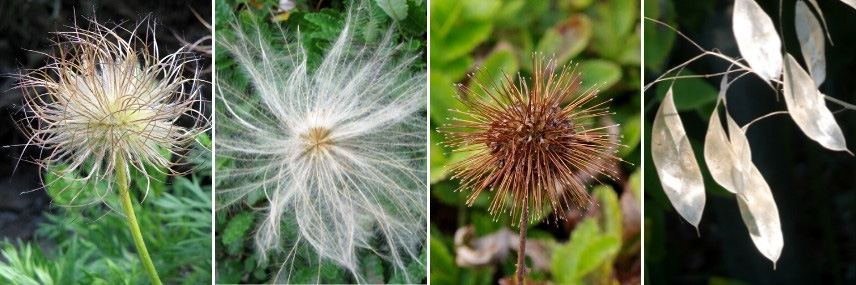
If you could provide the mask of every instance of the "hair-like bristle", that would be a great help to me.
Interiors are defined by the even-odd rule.
[[[173,155],[182,155],[201,132],[207,129],[207,119],[193,105],[199,101],[197,73],[190,77],[184,77],[185,66],[197,60],[183,49],[161,57],[156,46],[154,22],[146,17],[132,30],[102,25],[93,19],[88,21],[90,27],[73,26],[69,32],[58,32],[57,55],[48,55],[48,64],[42,68],[24,71],[15,87],[24,90],[26,117],[19,121],[21,128],[29,137],[28,146],[42,147],[48,155],[36,163],[62,179],[45,182],[68,186],[61,190],[74,192],[70,207],[83,206],[104,201],[103,197],[113,190],[113,183],[107,183],[108,188],[89,187],[105,180],[111,181],[118,175],[130,176],[132,172],[139,172],[148,180],[151,176],[148,171],[153,170],[175,175]],[[196,128],[185,128],[175,124],[180,117],[189,115],[199,121]],[[117,157],[127,162],[125,169],[117,169]],[[83,193],[86,188],[105,192],[101,193]],[[123,38],[119,33],[129,33],[128,38]],[[149,192],[147,186],[145,190],[143,197]],[[146,34],[143,39],[138,33]]]
[[[315,70],[308,70],[306,52],[296,39],[283,33],[273,35],[284,46],[272,46],[257,24],[248,27],[234,26],[234,39],[217,40],[235,59],[240,69],[252,83],[248,91],[225,80],[218,81],[218,110],[216,147],[219,156],[228,157],[236,163],[233,167],[218,169],[217,208],[223,208],[254,197],[266,197],[267,203],[262,210],[263,219],[255,231],[255,244],[263,260],[273,252],[288,256],[274,280],[287,281],[293,270],[294,250],[301,243],[309,243],[321,257],[334,261],[348,270],[361,282],[358,251],[373,252],[389,260],[397,270],[405,270],[405,262],[416,261],[426,236],[425,127],[425,73],[411,73],[410,66],[419,57],[398,55],[389,31],[374,47],[353,44],[355,15],[349,14],[345,27]],[[283,224],[294,224],[299,235],[283,237]]]
[[[557,72],[554,59],[545,63],[543,58],[533,57],[533,76],[530,87],[518,74],[519,86],[510,75],[504,74],[499,84],[488,81],[490,77],[477,75],[469,77],[484,95],[460,84],[459,99],[469,110],[453,111],[458,115],[451,119],[452,123],[438,129],[447,137],[446,145],[462,152],[476,152],[471,156],[450,166],[455,178],[461,180],[460,190],[473,190],[467,202],[470,206],[484,190],[489,190],[494,196],[488,211],[495,217],[510,210],[511,216],[519,216],[523,206],[524,197],[528,195],[531,207],[537,214],[552,207],[555,219],[563,219],[566,206],[586,206],[591,203],[584,183],[579,177],[589,177],[598,181],[597,176],[604,175],[610,178],[615,176],[613,164],[621,159],[614,155],[619,143],[616,137],[607,131],[608,126],[597,126],[593,119],[610,114],[604,102],[593,103],[598,90],[587,90],[576,96],[581,80],[580,75],[566,65]]]

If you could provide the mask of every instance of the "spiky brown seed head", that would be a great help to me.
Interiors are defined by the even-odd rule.
[[[466,202],[471,206],[477,197],[486,189],[495,194],[488,211],[495,217],[510,210],[511,216],[519,216],[525,196],[529,195],[530,207],[540,217],[543,210],[552,208],[555,220],[564,219],[565,208],[572,206],[586,206],[591,203],[583,177],[590,178],[602,183],[597,176],[603,175],[612,179],[616,175],[614,165],[622,159],[615,156],[619,143],[616,136],[607,131],[611,126],[599,126],[595,119],[610,114],[606,105],[610,100],[596,103],[597,90],[588,90],[577,95],[581,80],[581,75],[566,65],[557,75],[555,61],[551,59],[544,65],[544,59],[533,56],[533,68],[532,89],[519,74],[519,85],[505,73],[498,85],[483,76],[471,74],[470,78],[485,96],[459,83],[458,99],[470,110],[450,110],[458,115],[450,119],[453,123],[440,127],[438,131],[446,135],[446,145],[455,148],[455,152],[475,152],[471,156],[450,166],[455,178],[460,179],[460,190],[469,189],[473,191]]]

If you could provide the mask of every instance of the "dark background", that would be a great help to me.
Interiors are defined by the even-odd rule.
[[[57,39],[55,31],[69,31],[75,20],[83,27],[88,27],[86,20],[96,17],[98,21],[109,27],[119,24],[129,29],[149,14],[156,22],[158,47],[162,56],[173,52],[182,46],[181,39],[191,43],[211,35],[211,31],[204,25],[211,22],[211,1],[172,0],[166,1],[87,1],[13,0],[0,2],[0,75],[0,238],[28,240],[32,238],[33,231],[41,220],[41,213],[57,208],[50,205],[50,199],[43,189],[39,188],[41,184],[39,166],[28,162],[38,159],[42,154],[37,147],[24,147],[28,140],[14,122],[24,117],[22,91],[11,87],[17,82],[13,75],[24,69],[34,69],[45,65],[49,59],[32,51],[51,53],[55,50],[52,41]],[[211,58],[204,50],[198,50],[202,84],[201,92],[206,105],[210,104]],[[211,42],[209,38],[201,43],[210,49]],[[206,23],[201,22],[190,9],[196,11]],[[128,35],[120,33],[124,38]]]
[[[788,115],[776,115],[753,124],[747,131],[755,163],[770,186],[779,211],[785,245],[776,267],[756,249],[740,216],[735,197],[713,181],[703,161],[703,141],[713,103],[709,103],[698,110],[679,112],[704,176],[707,201],[697,235],[695,228],[680,217],[671,205],[663,192],[650,155],[650,128],[659,103],[652,88],[645,93],[646,110],[645,198],[645,281],[651,284],[676,283],[699,284],[703,283],[808,284],[835,284],[856,282],[856,224],[853,217],[856,212],[856,158],[846,153],[827,150],[804,135]],[[856,36],[856,10],[838,1],[819,1],[835,46],[826,45],[827,79],[820,88],[823,93],[856,105]],[[672,5],[675,9],[660,19],[671,17],[676,23],[676,28],[708,50],[715,48],[732,57],[739,55],[731,28],[732,1],[649,1],[661,6]],[[728,90],[729,112],[741,126],[762,115],[786,109],[783,99],[754,74],[737,81]],[[781,36],[784,29],[784,47],[804,66],[794,28],[794,1],[784,0],[781,22],[779,15],[779,1],[759,1],[759,5],[769,14]],[[844,110],[838,105],[827,102],[846,138],[848,149],[856,151],[856,110]],[[700,51],[685,40],[677,38],[663,66],[667,69],[698,55]],[[726,71],[730,63],[710,57],[689,66],[696,74],[708,74]],[[662,72],[645,68],[645,84],[660,76]],[[718,90],[721,75],[706,80]],[[676,98],[695,94],[675,94]],[[657,25],[646,20],[644,25]]]

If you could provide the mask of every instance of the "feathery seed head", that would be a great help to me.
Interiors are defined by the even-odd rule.
[[[366,282],[359,274],[358,252],[372,252],[387,259],[400,271],[408,260],[418,261],[419,250],[425,239],[426,198],[425,187],[425,73],[411,71],[411,65],[418,57],[400,54],[393,43],[391,30],[376,43],[369,45],[355,42],[354,35],[357,31],[354,22],[360,16],[348,14],[345,27],[323,56],[317,68],[308,68],[306,52],[298,42],[284,33],[273,35],[281,38],[273,45],[258,25],[247,27],[233,25],[234,35],[217,40],[236,61],[238,68],[251,83],[249,89],[232,80],[218,80],[218,117],[216,146],[218,154],[232,159],[234,166],[218,169],[217,197],[220,208],[244,201],[255,201],[254,197],[265,197],[264,217],[255,232],[255,244],[263,260],[270,253],[283,253],[286,259],[274,280],[286,281],[294,268],[295,248],[302,242],[308,243],[323,258],[334,261],[352,272],[359,282]]]
[[[29,144],[49,150],[47,156],[37,163],[60,177],[82,181],[87,185],[93,185],[102,180],[108,180],[115,172],[129,177],[131,171],[138,171],[148,178],[146,165],[154,166],[160,170],[174,165],[161,150],[165,148],[174,155],[183,152],[183,147],[194,140],[199,130],[179,126],[175,124],[185,114],[205,121],[199,111],[193,109],[193,104],[197,101],[197,79],[183,77],[185,65],[195,60],[183,49],[161,58],[156,45],[154,25],[148,20],[139,23],[133,31],[108,27],[89,19],[90,28],[71,27],[71,31],[57,33],[59,39],[56,43],[59,55],[47,55],[49,63],[45,66],[22,74],[16,87],[24,90],[27,115],[19,123],[30,138]],[[86,205],[100,201],[102,194],[95,194],[96,201],[72,201],[72,206]],[[119,157],[128,163],[126,169],[116,169],[116,161]],[[140,28],[153,44],[136,35]],[[82,188],[70,187],[62,191],[83,191]],[[124,31],[131,35],[126,40],[118,34]],[[65,163],[69,167],[53,168],[56,163]],[[78,198],[91,195],[74,195]]]
[[[556,75],[556,63],[552,59],[544,66],[544,59],[533,56],[533,69],[532,88],[518,75],[519,86],[506,74],[498,85],[477,75],[470,78],[487,95],[483,96],[460,84],[461,93],[457,98],[470,109],[465,111],[453,110],[460,116],[450,119],[454,122],[438,129],[447,136],[447,145],[461,152],[474,151],[474,155],[450,166],[455,178],[461,179],[460,190],[469,189],[474,190],[468,200],[470,206],[484,189],[495,192],[489,211],[494,217],[511,209],[511,215],[518,216],[523,206],[524,196],[529,196],[534,210],[539,213],[547,207],[552,207],[555,219],[563,219],[564,207],[589,205],[590,200],[580,176],[595,178],[599,174],[612,178],[614,171],[609,165],[621,159],[614,155],[619,144],[614,136],[606,131],[607,127],[597,127],[592,119],[610,114],[604,102],[589,105],[596,98],[597,90],[589,90],[578,96],[574,95],[580,85],[580,75],[565,66]]]
[[[306,132],[300,135],[300,139],[301,138],[305,146],[305,151],[306,155],[315,156],[325,155],[333,143],[330,137],[330,130],[322,127],[312,127]]]

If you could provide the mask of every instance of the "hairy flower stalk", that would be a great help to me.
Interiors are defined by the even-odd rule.
[[[202,122],[199,126],[204,126],[206,121],[200,112],[192,107],[198,100],[197,77],[183,77],[184,66],[196,60],[183,48],[174,53],[161,57],[157,48],[153,23],[147,19],[138,24],[132,31],[119,27],[111,28],[89,19],[89,28],[71,27],[71,31],[57,33],[59,39],[56,43],[58,55],[48,55],[48,64],[41,68],[27,71],[19,77],[17,88],[24,89],[26,117],[18,122],[29,137],[28,144],[42,148],[47,155],[36,163],[61,179],[46,181],[45,188],[63,184],[60,194],[71,191],[69,207],[79,207],[101,202],[112,209],[105,199],[117,187],[135,243],[152,282],[156,284],[160,282],[147,252],[134,215],[129,189],[129,181],[132,176],[150,179],[152,170],[175,175],[170,155],[182,155],[188,146],[205,127],[187,128],[175,124],[183,116],[189,116]],[[129,39],[122,38],[118,33],[129,33]],[[108,187],[97,187],[103,180]],[[143,200],[149,191],[147,186],[143,193]]]
[[[556,62],[551,60],[544,64],[544,59],[533,56],[533,69],[532,88],[518,75],[519,86],[511,76],[505,75],[498,85],[479,76],[471,76],[479,90],[484,91],[484,96],[461,84],[458,99],[470,110],[451,110],[459,115],[449,120],[455,121],[438,129],[447,136],[446,144],[460,152],[475,152],[469,158],[451,165],[454,177],[462,181],[459,190],[472,189],[472,193],[467,202],[470,206],[485,189],[495,193],[488,211],[495,217],[510,210],[510,216],[520,216],[521,234],[517,273],[518,284],[522,284],[525,273],[523,259],[526,229],[530,208],[540,217],[544,210],[552,208],[554,220],[563,219],[566,207],[585,206],[591,203],[582,176],[599,181],[598,175],[614,178],[616,169],[610,166],[621,159],[614,155],[620,143],[607,130],[610,126],[596,126],[596,119],[610,114],[605,104],[610,101],[595,103],[597,90],[590,90],[575,96],[581,77],[566,65],[556,74]]]
[[[262,258],[267,259],[270,254],[287,254],[274,280],[287,281],[292,275],[298,246],[305,241],[324,259],[331,260],[350,271],[359,282],[367,282],[360,274],[358,251],[377,254],[391,262],[397,270],[404,270],[407,262],[418,262],[419,249],[424,245],[426,212],[425,173],[425,74],[408,71],[418,57],[399,54],[391,40],[392,30],[376,43],[360,44],[355,39],[357,15],[348,14],[344,29],[326,53],[317,69],[308,70],[306,51],[295,39],[283,34],[274,35],[274,40],[287,45],[273,45],[257,26],[247,27],[234,26],[234,39],[217,40],[235,58],[240,70],[251,80],[249,91],[226,80],[218,81],[218,120],[215,145],[219,155],[233,159],[234,166],[218,169],[217,207],[227,207],[241,201],[254,201],[254,196],[267,198],[262,205],[263,218],[255,231],[255,244]]]

